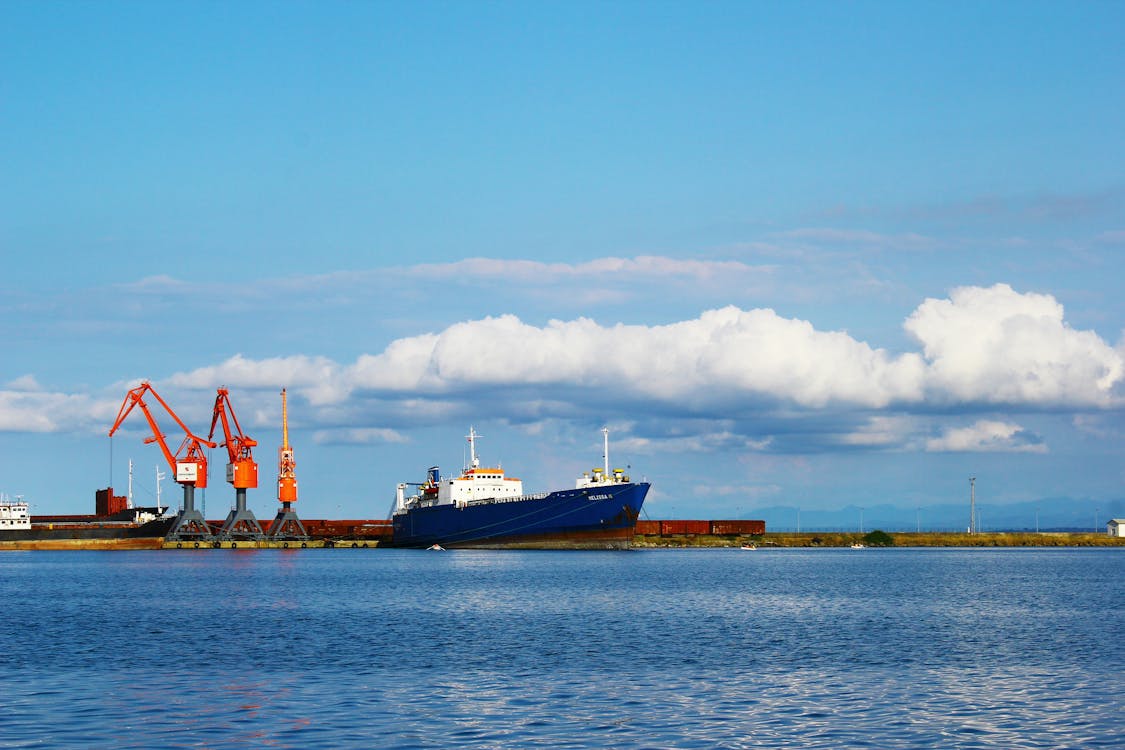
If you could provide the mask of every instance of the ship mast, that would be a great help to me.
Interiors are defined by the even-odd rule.
[[[603,433],[603,449],[604,471],[604,476],[609,477],[610,473],[608,455],[608,437],[609,431],[607,426],[602,428],[601,432]]]
[[[479,460],[475,451],[475,440],[481,436],[475,432],[474,428],[471,425],[468,437],[466,436],[469,442],[470,450],[470,468],[479,468]]]

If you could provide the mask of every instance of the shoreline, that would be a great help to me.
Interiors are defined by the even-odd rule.
[[[1104,533],[1085,532],[991,532],[974,534],[939,532],[904,532],[888,533],[892,544],[880,545],[871,542],[868,534],[853,532],[768,532],[761,535],[720,536],[716,535],[634,535],[633,548],[688,547],[738,547],[749,544],[762,548],[849,548],[856,543],[871,547],[1125,547],[1125,538],[1111,537]]]

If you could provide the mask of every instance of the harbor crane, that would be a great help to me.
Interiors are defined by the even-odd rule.
[[[246,489],[258,487],[258,464],[253,460],[252,449],[258,443],[243,433],[230,401],[228,388],[220,387],[217,392],[208,440],[214,440],[216,427],[221,425],[224,440],[222,444],[226,447],[229,460],[226,467],[226,481],[234,486],[236,493],[236,502],[226,519],[219,534],[221,540],[261,540],[265,535],[256,517],[247,507]]]
[[[174,541],[210,541],[212,537],[211,531],[201,513],[194,506],[194,492],[196,488],[204,489],[207,484],[207,460],[203,447],[216,448],[215,443],[194,434],[146,380],[139,386],[128,391],[113,426],[108,434],[111,438],[135,407],[139,406],[152,432],[151,436],[144,439],[145,444],[156,443],[174,473],[175,481],[183,486],[183,506],[165,538]],[[149,393],[184,432],[186,436],[175,454],[169,448],[156,420],[144,399]]]
[[[282,421],[283,429],[282,444],[279,451],[278,498],[282,505],[270,527],[269,534],[270,539],[303,540],[308,538],[307,532],[292,507],[292,503],[297,502],[298,488],[295,472],[295,463],[294,452],[289,442],[287,414],[287,391],[283,388],[281,392],[282,402]]]

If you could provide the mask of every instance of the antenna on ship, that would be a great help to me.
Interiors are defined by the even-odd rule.
[[[466,436],[469,442],[470,450],[470,468],[478,468],[479,464],[479,460],[475,451],[475,439],[481,437],[480,435],[475,433],[473,426],[470,426],[469,436]]]
[[[133,470],[134,466],[131,457],[128,463],[129,472],[128,477],[127,508],[131,509],[134,507],[133,502]]]
[[[610,474],[609,471],[608,448],[608,437],[609,431],[607,426],[604,426],[601,431],[603,434],[603,450],[604,474],[607,478]]]

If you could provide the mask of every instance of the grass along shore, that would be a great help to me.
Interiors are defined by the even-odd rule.
[[[722,536],[712,535],[635,535],[633,546],[639,548],[666,547],[738,547],[751,543],[760,548],[779,547],[850,547],[856,543],[868,546],[927,547],[1125,547],[1125,538],[1111,537],[1104,533],[1084,532],[991,532],[985,533],[913,532],[889,533],[890,544],[877,544],[881,537],[874,536],[877,532],[863,534],[856,532],[812,532],[806,533],[768,532],[763,535]]]

